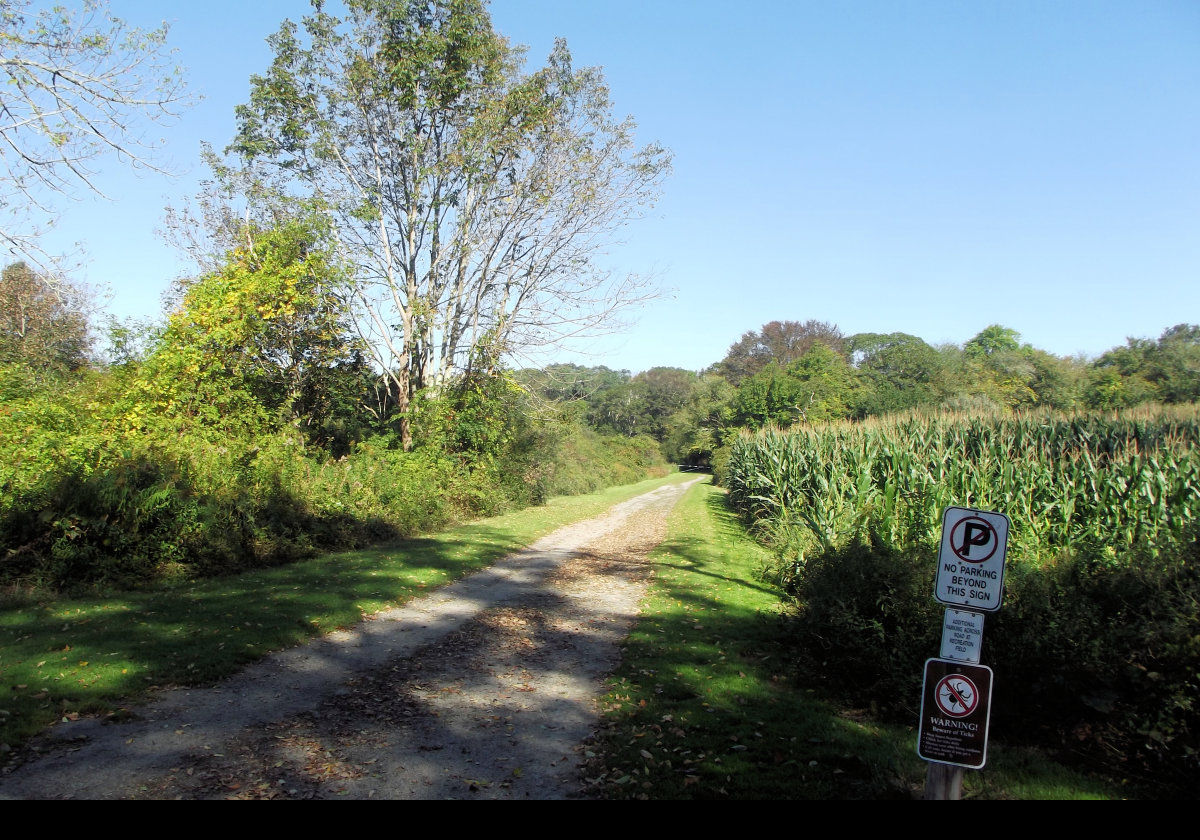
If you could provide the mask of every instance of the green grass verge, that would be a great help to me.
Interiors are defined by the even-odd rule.
[[[590,751],[587,771],[594,793],[607,798],[909,799],[923,790],[926,765],[915,755],[915,727],[888,725],[872,719],[868,711],[842,708],[818,698],[790,668],[782,644],[781,594],[759,576],[770,556],[750,538],[724,502],[724,494],[706,483],[691,490],[673,513],[667,539],[651,556],[656,575],[641,619],[627,642],[623,663],[603,701],[606,722]],[[992,739],[988,769],[966,773],[964,796],[982,798],[1106,798],[1120,795],[1100,782],[1085,778],[1028,751],[1008,752]]]
[[[319,634],[355,624],[364,615],[395,606],[488,564],[565,524],[597,515],[619,502],[663,484],[685,480],[691,476],[676,474],[583,496],[555,498],[546,505],[460,525],[439,534],[366,550],[335,554],[265,570],[142,592],[121,592],[86,598],[8,596],[0,607],[0,745],[15,746],[54,721],[86,714],[114,714],[155,686],[204,684],[225,676],[269,652],[302,643]]]

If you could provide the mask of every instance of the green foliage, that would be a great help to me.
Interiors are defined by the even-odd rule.
[[[1020,349],[1020,333],[1015,330],[994,324],[987,327],[974,337],[966,342],[963,348],[965,353],[972,358],[988,357],[1003,353],[1016,351]]]
[[[1130,338],[1124,347],[1115,348],[1096,360],[1085,394],[1087,405],[1098,408],[1120,408],[1155,400],[1170,403],[1192,402],[1200,398],[1200,325],[1180,324],[1166,330],[1157,341]]]
[[[855,400],[859,386],[855,373],[850,367],[845,357],[824,344],[817,344],[787,368],[787,374],[799,384],[800,401],[798,405],[801,421],[808,423],[821,423],[848,417],[850,406]]]
[[[0,517],[7,516],[27,504],[31,515],[41,516],[46,511],[53,511],[45,496],[50,486],[63,474],[87,475],[96,468],[104,437],[98,414],[99,407],[111,400],[111,383],[98,375],[85,373],[70,375],[49,369],[36,370],[24,364],[0,364]]]
[[[574,364],[559,363],[546,366],[540,370],[528,369],[516,372],[515,377],[525,388],[547,400],[558,403],[581,401],[589,403],[597,395],[625,384],[631,379],[628,371],[614,371],[604,366],[586,367]]]
[[[657,441],[645,436],[626,437],[601,435],[592,430],[575,426],[563,429],[552,458],[546,457],[547,453],[539,453],[531,472],[545,496],[591,492],[606,485],[627,483],[645,475],[660,476],[669,472]]]
[[[855,407],[855,416],[860,417],[905,411],[921,405],[935,404],[940,401],[939,384],[945,363],[938,351],[919,338],[904,333],[880,334],[865,333],[852,336],[847,341],[855,367],[863,386]]]
[[[1200,617],[1195,542],[1171,557],[1152,559],[1133,550],[1118,556],[1093,546],[1042,563],[1010,559],[1002,611],[988,618],[983,658],[999,675],[992,700],[992,739],[1010,745],[1039,742],[1051,748],[1068,741],[1083,763],[1158,786],[1157,795],[1191,792],[1200,773],[1200,722],[1194,700],[1200,683],[1196,668],[1200,649],[1194,630]],[[911,703],[919,694],[922,663],[939,649],[942,608],[931,598],[937,551],[926,546],[894,547],[868,537],[812,554],[789,581],[797,602],[789,632],[793,658],[847,703],[875,708],[898,721],[911,720]]]
[[[819,423],[848,417],[859,390],[856,374],[843,356],[822,343],[818,343],[784,369],[772,362],[757,373],[743,380],[731,403],[733,418],[738,424],[754,430],[770,425],[787,426],[798,422]]]
[[[732,416],[737,425],[752,429],[760,429],[768,425],[789,426],[800,419],[800,405],[804,397],[797,383],[773,361],[761,370],[742,381],[731,403]]]
[[[804,323],[793,321],[771,321],[759,330],[745,333],[740,340],[731,346],[724,359],[713,367],[713,371],[723,376],[734,385],[740,385],[742,380],[759,372],[772,362],[784,369],[815,347],[822,344],[839,353],[845,352],[847,348],[841,332],[835,325],[810,319]]]
[[[1157,344],[1157,380],[1160,386],[1163,401],[1169,403],[1180,403],[1200,400],[1200,325],[1180,324],[1164,331]]]
[[[129,369],[145,361],[161,336],[161,328],[153,320],[129,318],[118,320],[110,316],[107,320],[105,357],[109,367]]]
[[[91,346],[89,315],[89,296],[85,290],[60,279],[52,279],[38,272],[23,262],[17,262],[4,268],[0,276],[0,363],[24,363],[36,372],[48,369],[59,371],[75,370],[85,365]]]
[[[1030,718],[1054,709],[1054,721],[1090,760],[1133,776],[1162,780],[1164,791],[1192,792],[1200,775],[1200,670],[1200,639],[1195,632],[1200,623],[1200,530],[1195,529],[1178,549],[1155,556],[1136,547],[1115,551],[1104,545],[1089,545],[1045,563],[1010,563],[1003,611],[988,626],[985,654],[1004,667],[1004,683],[997,686],[994,701],[1001,724],[1018,732]]]
[[[697,376],[692,372],[677,368],[655,367],[631,377],[615,377],[605,367],[597,370],[610,375],[596,378],[599,387],[581,397],[587,406],[585,414],[590,424],[595,428],[629,436],[648,435],[661,442],[666,440],[672,417],[689,402],[697,385]]]
[[[942,510],[952,505],[1003,511],[1011,520],[1004,610],[989,626],[985,658],[1007,681],[1004,718],[1010,723],[1035,713],[1065,738],[1097,735],[1093,757],[1139,756],[1144,768],[1195,780],[1200,767],[1195,696],[1198,654],[1195,635],[1200,587],[1195,565],[1200,518],[1200,415],[1192,408],[1117,416],[939,417],[745,435],[733,444],[725,478],[732,503],[771,537],[779,554],[777,574],[796,599],[796,653],[810,665],[836,661],[839,690],[853,690],[856,702],[904,702],[915,695],[920,662],[935,652],[939,624],[931,595]]]
[[[420,448],[430,448],[462,456],[467,463],[493,462],[508,454],[526,430],[529,405],[524,398],[525,392],[501,370],[491,373],[475,370],[457,377],[436,394],[426,391],[418,403],[414,435]]]
[[[635,376],[630,384],[638,399],[640,419],[636,426],[637,434],[646,434],[661,442],[665,441],[670,418],[687,404],[697,386],[697,377],[695,373],[678,368],[664,367],[654,367]]]
[[[939,650],[942,610],[931,597],[937,554],[925,546],[901,549],[866,538],[812,552],[803,562],[792,565],[784,581],[796,604],[787,632],[792,656],[814,681],[824,684],[843,700],[901,716],[919,694],[923,662]],[[992,626],[988,625],[988,663],[995,665]]]
[[[359,545],[435,529],[456,519],[493,514],[510,507],[637,480],[666,470],[655,442],[647,438],[605,438],[566,418],[537,423],[525,392],[505,376],[476,374],[461,379],[442,394],[421,402],[422,445],[405,453],[388,434],[351,440],[336,461],[294,425],[281,423],[253,402],[251,417],[220,417],[217,435],[207,414],[186,415],[155,406],[146,407],[140,435],[113,436],[112,425],[121,425],[144,392],[148,364],[133,374],[135,392],[120,395],[130,378],[124,371],[65,384],[36,379],[19,365],[1,379],[6,397],[0,408],[0,524],[0,580],[67,590],[96,585],[129,587],[164,579],[193,578],[292,561],[322,550]],[[254,389],[245,386],[244,400],[257,400]],[[221,380],[213,374],[208,384],[217,389]],[[185,344],[183,358],[196,358]]]
[[[708,468],[714,466],[714,455],[725,442],[731,426],[730,405],[735,393],[734,388],[722,377],[709,374],[701,377],[694,388],[686,404],[669,419],[664,449],[667,458],[673,462],[690,467]]]
[[[323,232],[315,222],[297,219],[268,232],[249,232],[254,243],[230,253],[222,270],[199,279],[187,289],[179,309],[171,315],[154,352],[141,367],[124,402],[119,427],[126,433],[144,433],[151,422],[200,431],[215,443],[232,435],[240,439],[266,433],[283,421],[317,429],[336,416],[350,413],[334,394],[338,381],[348,377],[361,387],[363,364],[347,334],[348,316],[343,301],[344,282],[322,242]]]

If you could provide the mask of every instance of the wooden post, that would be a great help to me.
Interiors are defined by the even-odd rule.
[[[933,762],[929,762],[924,800],[961,800],[961,794],[964,769],[960,767]]]

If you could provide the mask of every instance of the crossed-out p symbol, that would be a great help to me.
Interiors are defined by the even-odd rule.
[[[953,527],[950,539],[951,550],[959,560],[969,563],[983,563],[990,559],[998,548],[999,540],[995,528],[988,522],[980,517],[968,516],[958,521]]]

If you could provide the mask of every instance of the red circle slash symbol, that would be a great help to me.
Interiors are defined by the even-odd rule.
[[[979,517],[967,516],[957,522],[951,530],[950,547],[957,558],[967,563],[978,564],[986,562],[995,554],[999,544],[998,534],[990,523]]]
[[[970,715],[978,706],[979,696],[976,686],[969,678],[961,674],[951,674],[942,678],[937,685],[935,696],[939,709],[949,717],[960,718]]]

